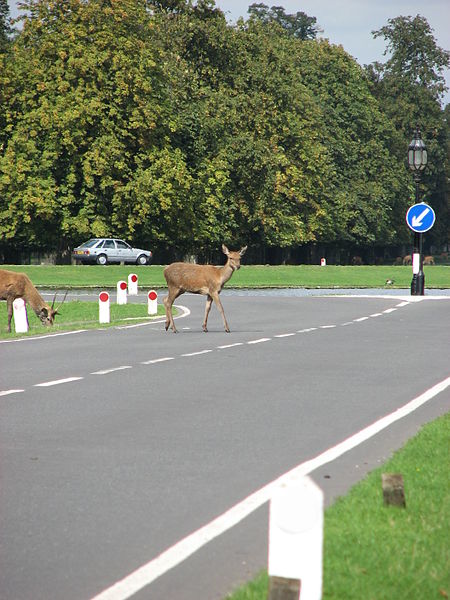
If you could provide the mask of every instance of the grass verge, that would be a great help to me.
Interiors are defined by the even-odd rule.
[[[410,288],[412,275],[412,267],[396,266],[331,266],[322,267],[314,265],[278,266],[244,265],[233,277],[227,287],[248,288],[304,287],[312,288]],[[89,266],[58,266],[2,265],[2,268],[19,272],[25,272],[36,286],[61,289],[72,288],[115,288],[118,280],[127,280],[128,274],[137,273],[140,287],[149,288],[165,288],[166,284],[163,274],[164,266],[156,265],[140,267],[112,265],[105,267],[95,265]],[[450,288],[450,266],[437,265],[424,267],[426,288]],[[387,285],[388,280],[394,282]]]
[[[323,600],[378,600],[385,599],[408,600],[441,599],[450,597],[448,518],[450,511],[449,461],[450,417],[449,413],[427,425],[382,467],[373,471],[347,494],[326,510],[325,521]],[[406,509],[384,506],[381,485],[382,472],[402,473],[405,481]],[[227,600],[267,600],[268,575],[264,571],[254,581],[227,597]]]
[[[110,311],[111,322],[107,324],[99,324],[99,311],[98,302],[66,301],[60,309],[61,314],[57,315],[53,327],[49,328],[43,327],[31,308],[27,306],[29,329],[28,333],[14,334],[14,324],[12,320],[12,333],[7,333],[7,318],[6,303],[2,303],[0,314],[0,339],[10,339],[82,329],[96,329],[149,321],[165,315],[164,307],[158,304],[158,314],[154,317],[150,317],[147,313],[147,304],[134,304],[118,305],[111,302]]]

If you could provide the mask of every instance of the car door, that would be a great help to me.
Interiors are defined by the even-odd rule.
[[[115,241],[111,239],[106,239],[104,242],[102,249],[106,255],[107,257],[108,262],[116,262],[119,260],[118,256],[118,252],[116,246]]]
[[[134,262],[135,259],[134,256],[132,247],[122,240],[115,240],[117,246],[118,254],[120,262]]]

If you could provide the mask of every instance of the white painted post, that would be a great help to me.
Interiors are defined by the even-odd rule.
[[[296,597],[302,600],[320,600],[322,595],[323,514],[323,491],[307,476],[283,482],[273,494],[270,505],[269,542],[269,552],[268,571],[270,580],[269,597],[272,589],[273,593],[272,598],[295,597],[288,591],[297,580],[299,593]],[[283,597],[283,585],[287,591]]]
[[[135,274],[129,274],[128,277],[128,294],[131,295],[138,295],[138,276]]]
[[[320,265],[322,266],[326,266],[326,258],[321,258]]]
[[[13,303],[13,311],[15,331],[17,333],[24,333],[28,332],[28,321],[27,317],[26,304],[23,298],[17,298]]]
[[[155,290],[151,290],[148,294],[148,314],[151,315],[156,315],[157,313],[157,293]]]
[[[99,323],[110,323],[110,298],[108,292],[104,291],[99,294]]]
[[[124,281],[119,281],[117,284],[117,303],[118,305],[122,305],[127,304],[127,283]]]

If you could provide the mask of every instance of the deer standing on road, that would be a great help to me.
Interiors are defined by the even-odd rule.
[[[219,296],[224,284],[230,279],[234,272],[240,268],[240,261],[248,246],[243,247],[240,251],[229,251],[226,246],[222,244],[222,250],[227,257],[227,262],[222,268],[210,265],[201,265],[179,262],[171,264],[164,269],[164,274],[168,287],[168,294],[164,299],[166,315],[165,329],[172,328],[173,332],[177,333],[172,314],[172,306],[175,299],[185,292],[207,295],[204,320],[202,326],[203,331],[207,333],[207,322],[212,302],[214,301],[223,319],[225,330],[228,334],[230,331]]]
[[[54,310],[54,305],[56,297],[56,292],[51,307],[45,302],[26,274],[0,269],[0,300],[6,300],[7,304],[8,318],[8,332],[11,332],[11,323],[13,311],[13,303],[15,299],[22,298],[29,303],[37,316],[45,326],[49,326],[53,325],[55,316],[58,312],[58,308]],[[60,305],[62,305],[68,292]]]

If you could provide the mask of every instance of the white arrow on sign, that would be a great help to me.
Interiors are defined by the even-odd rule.
[[[423,220],[430,211],[430,210],[429,206],[423,210],[421,214],[417,216],[413,216],[411,220],[411,223],[413,227],[418,227],[422,226],[422,222]]]

